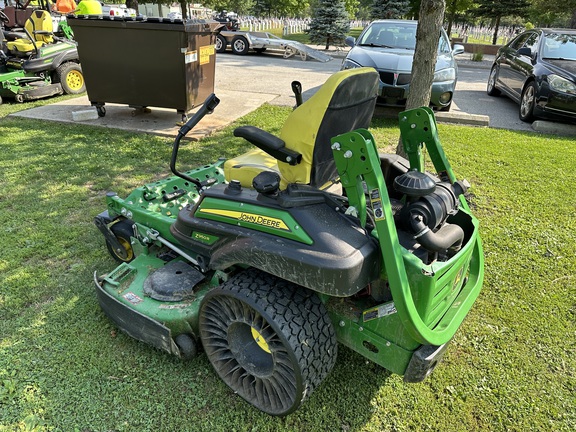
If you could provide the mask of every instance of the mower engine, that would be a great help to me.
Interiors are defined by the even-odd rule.
[[[403,199],[394,205],[395,213],[395,218],[400,228],[408,232],[414,240],[428,252],[429,260],[447,260],[459,251],[463,243],[465,234],[463,229],[457,224],[447,222],[448,218],[458,212],[459,202],[459,195],[463,194],[469,189],[469,184],[465,181],[458,181],[453,184],[448,182],[438,181],[429,175],[415,170],[410,170],[394,179],[393,187],[395,191],[403,194]]]

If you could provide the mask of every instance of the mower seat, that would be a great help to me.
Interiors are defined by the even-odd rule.
[[[360,128],[369,128],[376,101],[378,86],[378,73],[372,68],[363,67],[341,71],[332,75],[312,97],[294,110],[286,120],[278,137],[251,126],[237,128],[233,133],[244,138],[259,147],[224,163],[224,172],[227,181],[237,180],[245,187],[252,188],[252,181],[260,172],[267,171],[277,172],[280,176],[280,189],[285,189],[289,183],[309,184],[321,189],[339,176],[333,159],[330,138]]]
[[[10,52],[17,55],[30,54],[37,49],[48,43],[53,43],[53,26],[50,13],[44,10],[34,10],[32,14],[25,24],[25,30],[28,36],[27,38],[20,38],[7,43],[7,47]]]

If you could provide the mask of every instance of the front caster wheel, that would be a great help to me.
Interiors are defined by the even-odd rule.
[[[198,350],[197,348],[197,344],[194,338],[190,335],[184,333],[177,336],[174,340],[179,350],[180,354],[180,358],[184,360],[188,360],[194,358],[197,354]]]
[[[115,250],[109,241],[106,241],[106,245],[109,253],[118,263],[128,263],[134,259],[134,253],[130,239],[135,234],[132,227],[133,223],[127,219],[123,219],[111,226],[110,229],[121,245],[126,253],[126,258],[121,257],[120,251]]]
[[[335,333],[324,306],[316,294],[308,290],[254,269],[250,269],[229,280],[220,287],[212,290],[206,295],[201,306],[199,321],[202,343],[208,358],[221,379],[236,393],[257,408],[271,415],[286,415],[296,410],[330,372],[336,360],[337,348]]]

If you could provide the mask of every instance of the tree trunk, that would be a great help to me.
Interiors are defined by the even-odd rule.
[[[180,5],[181,7],[182,19],[185,20],[188,18],[188,13],[187,4],[186,0],[179,0]]]
[[[497,43],[499,28],[500,21],[501,17],[499,15],[496,19],[495,28],[494,32],[493,37],[492,45],[496,45]]]
[[[456,17],[457,11],[457,0],[452,0],[446,7],[448,18],[448,23],[447,30],[446,30],[449,38],[451,39],[451,36],[453,23]]]
[[[445,8],[445,0],[422,0],[419,11],[419,18],[416,36],[416,42],[414,59],[412,67],[412,79],[410,85],[410,89],[406,105],[406,109],[411,109],[423,106],[429,106],[431,94],[431,90],[437,57],[438,43],[441,31]],[[400,139],[396,152],[398,154],[406,157],[402,144]]]

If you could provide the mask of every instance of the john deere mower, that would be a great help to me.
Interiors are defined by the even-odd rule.
[[[4,36],[4,31],[0,51],[0,104],[5,97],[14,99],[17,103],[61,94],[78,94],[85,91],[85,86],[75,41],[57,38],[52,32],[52,20],[48,12],[39,9],[33,11],[24,28],[25,36],[8,41]],[[4,21],[8,19],[6,15],[0,11],[0,20]]]
[[[124,199],[111,192],[107,194],[107,210],[94,218],[111,254],[120,264],[111,273],[93,276],[101,308],[120,329],[136,339],[185,359],[195,356],[201,347],[218,375],[236,393],[258,409],[273,415],[285,415],[296,410],[334,368],[339,342],[411,382],[419,382],[432,372],[479,294],[483,279],[483,255],[477,220],[471,213],[465,197],[468,182],[456,179],[438,139],[434,115],[427,107],[400,113],[399,121],[402,139],[408,158],[379,153],[369,127],[377,95],[378,74],[371,68],[360,68],[334,73],[317,93],[290,113],[278,137],[251,126],[238,127],[233,134],[251,142],[256,148],[240,157],[182,172],[176,167],[180,141],[201,118],[215,109],[219,100],[212,94],[197,113],[180,129],[173,146],[170,177],[137,188]],[[432,163],[434,174],[424,170],[424,148]]]

